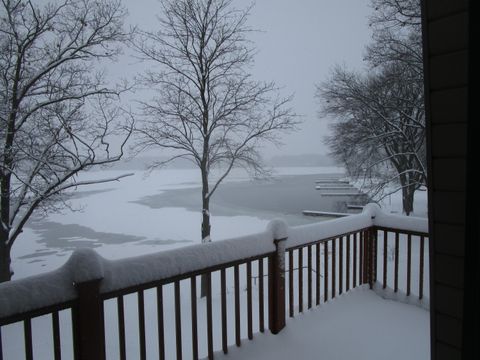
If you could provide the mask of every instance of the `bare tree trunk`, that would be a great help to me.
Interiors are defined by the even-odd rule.
[[[206,243],[211,242],[210,234],[211,228],[210,220],[209,201],[210,199],[208,195],[209,190],[208,181],[208,173],[206,169],[202,169],[202,222],[201,229],[202,243]],[[207,276],[203,275],[201,277],[201,297],[205,297],[207,289]]]
[[[10,281],[13,274],[10,266],[11,262],[10,251],[10,247],[6,245],[6,242],[8,234],[4,230],[0,229],[0,283],[3,282]]]
[[[402,187],[402,195],[403,211],[408,217],[413,211],[413,204],[414,200],[415,186],[409,185]]]
[[[211,227],[210,220],[209,203],[209,199],[203,199],[202,218],[201,233],[202,239],[202,243],[206,243],[211,241],[210,236]]]

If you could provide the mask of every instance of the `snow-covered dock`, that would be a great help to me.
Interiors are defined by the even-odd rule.
[[[317,190],[342,190],[355,189],[353,186],[349,185],[343,185],[345,186],[337,185],[333,186],[329,185],[328,186],[316,185],[315,188]]]
[[[336,197],[353,196],[368,196],[353,185],[349,183],[349,181],[337,179],[317,179],[316,182],[315,189],[320,191],[322,196]]]
[[[308,216],[315,216],[334,217],[343,217],[351,215],[352,214],[335,212],[318,211],[304,210],[303,212],[302,210],[303,215]]]
[[[366,194],[361,192],[325,192],[327,193],[322,193],[321,196],[366,196]]]
[[[319,179],[315,181],[315,183],[320,184],[327,184],[336,183],[345,184],[349,184],[349,182],[345,180],[333,179]]]
[[[363,205],[349,204],[347,204],[347,208],[350,209],[357,209],[361,210],[365,207]]]

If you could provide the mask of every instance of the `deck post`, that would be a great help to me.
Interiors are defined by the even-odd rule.
[[[269,274],[268,278],[269,292],[268,302],[269,314],[269,328],[272,333],[275,334],[279,333],[285,326],[285,255],[286,243],[287,237],[279,239],[274,239],[276,250],[274,254],[269,257],[268,262]]]
[[[364,261],[362,270],[363,274],[362,278],[363,280],[363,284],[369,284],[369,288],[373,290],[373,285],[375,281],[376,275],[376,253],[375,230],[374,228],[370,228],[364,231],[364,236],[363,257]]]
[[[78,306],[74,308],[73,315],[73,331],[75,351],[76,354],[75,359],[82,360],[105,360],[105,347],[103,302],[100,296],[99,290],[102,279],[97,279],[91,281],[75,283],[78,294]]]
[[[70,270],[72,274],[72,280],[78,296],[76,304],[72,309],[72,320],[75,360],[105,360],[105,354],[104,307],[100,292],[100,287],[104,277],[103,260],[93,249],[84,248],[76,250],[69,259],[66,265]]]
[[[367,230],[368,252],[368,257],[367,280],[370,289],[373,289],[374,267],[374,243],[373,230],[374,229],[370,228]]]
[[[363,250],[362,248],[363,253],[362,280],[362,284],[366,284],[369,283],[369,277],[370,271],[369,273],[370,263],[370,242],[369,229],[362,231],[363,243]]]

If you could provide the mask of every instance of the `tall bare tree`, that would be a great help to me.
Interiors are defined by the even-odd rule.
[[[42,6],[27,0],[2,0],[0,6],[0,221],[0,282],[11,279],[10,256],[12,246],[19,237],[25,224],[34,212],[55,210],[66,204],[62,195],[69,189],[93,183],[116,180],[79,181],[76,176],[82,171],[119,160],[123,153],[123,147],[131,132],[120,119],[123,115],[115,102],[122,89],[108,86],[101,71],[94,71],[102,61],[114,59],[121,51],[120,45],[127,40],[128,35],[122,27],[126,12],[118,0],[66,0]],[[117,139],[111,145],[111,138]]]
[[[380,199],[394,192],[401,191],[402,195],[404,213],[408,215],[413,211],[414,192],[426,184],[425,151],[425,121],[423,91],[423,83],[412,81],[408,73],[409,67],[397,63],[396,65],[383,66],[379,71],[363,75],[338,67],[333,72],[331,78],[318,87],[318,96],[323,100],[323,114],[334,116],[337,121],[331,125],[332,134],[326,138],[334,156],[345,164],[350,176],[362,181],[363,187],[373,198]],[[406,77],[399,77],[398,73],[403,73]]]
[[[370,18],[370,25],[373,30],[373,42],[367,47],[365,59],[370,67],[367,74],[358,73],[339,67],[332,71],[331,78],[317,86],[317,97],[321,99],[324,116],[331,115],[337,120],[332,126],[332,135],[326,139],[334,155],[345,164],[349,172],[354,178],[363,180],[364,188],[375,198],[380,199],[393,192],[402,190],[403,210],[408,216],[413,210],[413,202],[415,191],[426,184],[425,157],[425,121],[423,87],[423,70],[420,5],[420,0],[371,0],[373,12]],[[392,184],[398,185],[392,188]]]
[[[188,159],[200,169],[202,183],[202,216],[201,237],[203,242],[210,242],[210,200],[217,188],[236,165],[258,172],[263,171],[258,145],[265,141],[276,141],[278,133],[294,129],[296,119],[289,106],[290,98],[280,98],[274,83],[262,83],[254,80],[247,70],[252,62],[254,53],[246,36],[250,30],[246,24],[250,9],[238,10],[233,7],[233,0],[163,0],[161,4],[163,13],[159,20],[159,30],[155,32],[141,31],[134,44],[141,57],[157,66],[143,75],[143,82],[158,94],[151,102],[142,102],[144,118],[137,130],[140,137],[138,148],[142,150],[153,148],[172,149],[176,152],[168,161],[180,158]],[[219,169],[221,175],[213,182],[210,175],[213,168]],[[157,162],[153,166],[162,165],[166,162]]]

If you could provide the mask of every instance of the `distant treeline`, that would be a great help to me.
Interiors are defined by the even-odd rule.
[[[302,154],[298,155],[285,155],[275,156],[271,158],[268,162],[269,165],[274,166],[302,167],[309,166],[336,166],[337,164],[335,160],[327,155],[313,154]]]
[[[267,166],[280,167],[302,167],[325,166],[336,166],[337,164],[334,159],[333,159],[327,155],[313,154],[300,154],[298,155],[283,155],[275,156],[269,159],[266,159]],[[162,159],[158,157],[148,156],[138,157],[132,159],[123,159],[110,168],[114,170],[146,170],[148,166],[154,161],[161,161]],[[193,164],[187,160],[183,159],[177,159],[171,162],[166,167],[168,168],[183,169],[196,168]]]

